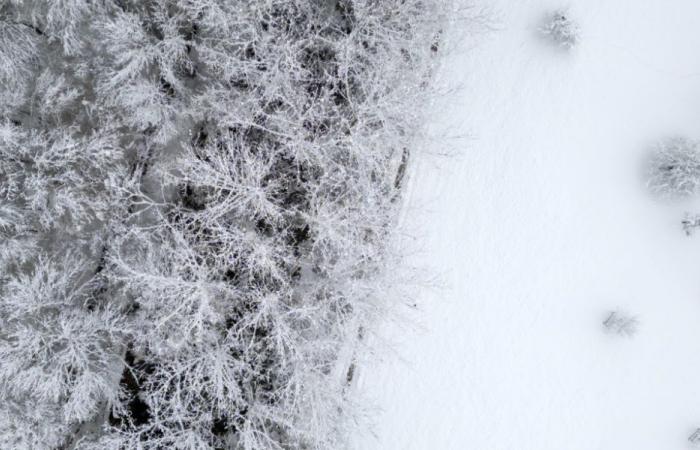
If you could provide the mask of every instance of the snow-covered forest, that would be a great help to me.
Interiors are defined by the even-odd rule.
[[[348,395],[366,327],[383,317],[399,254],[391,247],[406,165],[419,148],[443,26],[451,11],[448,0],[6,0],[0,4],[0,449],[340,449],[362,422],[364,407]]]
[[[700,195],[700,2],[693,0],[0,0],[0,450],[680,450],[700,447]]]

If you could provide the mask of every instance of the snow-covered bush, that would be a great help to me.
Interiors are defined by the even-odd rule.
[[[698,428],[689,436],[688,440],[692,445],[693,443],[693,447],[700,447],[700,428]]]
[[[694,234],[696,230],[700,229],[700,214],[694,214],[686,213],[685,217],[682,221],[682,225],[683,229],[687,236],[690,236]]]
[[[653,193],[662,197],[687,197],[700,193],[700,144],[696,141],[684,138],[675,138],[660,142],[656,147],[650,163],[648,186]]]
[[[339,367],[351,367],[342,350],[381,309],[391,258],[387,247],[395,220],[403,166],[423,123],[420,106],[429,98],[427,81],[435,63],[436,39],[449,12],[449,0],[292,0],[260,2],[217,0],[116,0],[103,2],[27,0],[0,4],[0,93],[5,101],[0,109],[0,424],[0,448],[17,449],[226,449],[342,448],[354,422],[354,405],[345,395],[347,376],[337,376]]]
[[[602,324],[607,332],[622,336],[631,337],[637,333],[639,326],[639,322],[638,318],[623,311],[616,310],[609,313],[609,314]]]
[[[563,48],[570,49],[577,45],[579,40],[580,32],[578,24],[570,19],[567,12],[562,10],[557,10],[551,14],[540,28],[540,32],[555,43]]]

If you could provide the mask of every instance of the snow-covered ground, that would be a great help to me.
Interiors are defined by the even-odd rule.
[[[497,29],[478,39],[472,38],[445,65],[441,82],[463,86],[456,97],[442,99],[433,127],[472,136],[460,144],[460,155],[442,160],[424,156],[413,164],[404,224],[418,237],[416,262],[425,263],[443,280],[444,288],[420,293],[418,318],[423,330],[385,329],[401,358],[361,368],[357,389],[375,399],[381,409],[373,435],[358,439],[357,449],[406,450],[672,450],[688,448],[687,438],[700,423],[700,235],[688,239],[679,227],[684,211],[700,212],[700,203],[665,203],[652,199],[645,191],[643,169],[650,144],[672,134],[700,138],[700,2],[693,0],[570,0],[570,16],[581,25],[581,44],[568,54],[547,44],[536,32],[544,15],[563,4],[544,0],[479,0],[490,8]],[[601,325],[608,311],[620,307],[640,316],[639,334],[630,339],[605,335]]]

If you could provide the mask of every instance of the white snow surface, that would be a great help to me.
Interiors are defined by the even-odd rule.
[[[413,162],[403,225],[415,235],[418,252],[410,259],[427,266],[441,278],[442,289],[423,289],[418,295],[417,328],[388,326],[375,339],[388,338],[399,354],[360,368],[356,389],[374,400],[380,408],[372,434],[357,438],[357,449],[409,450],[671,450],[691,448],[687,438],[700,424],[700,236],[685,237],[680,224],[684,211],[700,212],[699,201],[669,203],[653,199],[644,188],[644,165],[651,145],[662,138],[679,135],[700,139],[700,0],[572,0],[567,4],[541,0],[481,0],[495,19],[495,30],[479,37],[470,36],[443,66],[440,83],[462,85],[457,95],[440,99],[432,130],[470,135],[459,143],[459,155],[445,158],[422,156]],[[582,32],[579,46],[569,52],[551,45],[536,33],[544,16],[566,5]],[[638,315],[641,329],[633,338],[610,336],[601,327],[607,313],[617,307]]]

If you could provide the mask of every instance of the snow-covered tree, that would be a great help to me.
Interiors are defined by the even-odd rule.
[[[558,45],[566,49],[570,49],[574,47],[578,44],[580,33],[580,29],[577,23],[570,18],[568,12],[563,10],[557,10],[551,14],[540,28],[541,33]]]
[[[0,442],[3,448],[54,448],[71,440],[79,425],[95,418],[106,404],[119,405],[120,386],[117,382],[123,367],[121,357],[128,328],[124,316],[119,310],[101,302],[103,280],[99,276],[88,278],[83,271],[87,261],[69,252],[54,263],[42,255],[26,269],[17,268],[3,285],[0,307],[0,362]]]
[[[656,147],[650,163],[648,186],[654,194],[664,197],[672,198],[693,196],[700,193],[700,144],[696,141],[684,138],[675,138],[661,141]]]

